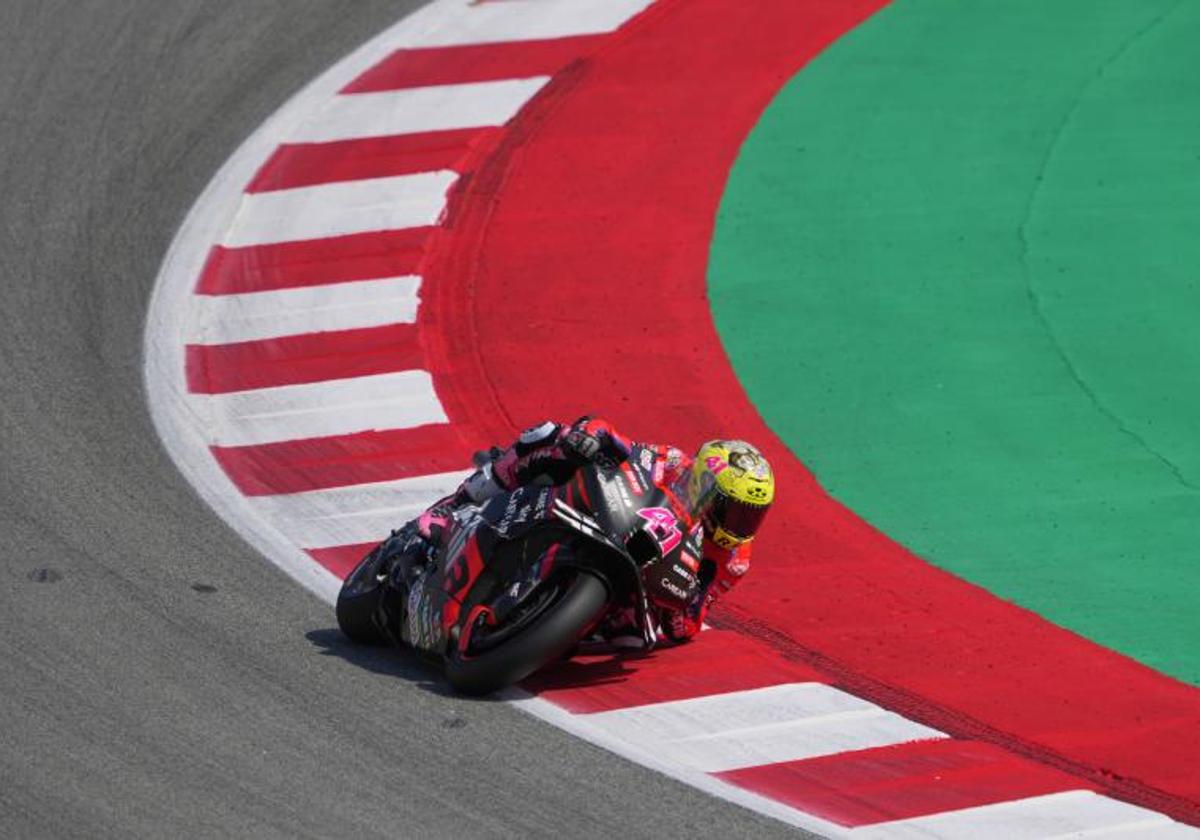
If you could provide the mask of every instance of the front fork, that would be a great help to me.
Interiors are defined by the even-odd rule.
[[[406,630],[408,624],[407,616],[412,590],[419,585],[435,548],[419,536],[415,523],[409,523],[394,532],[376,548],[379,556],[373,565],[373,573],[379,582],[380,596],[374,617],[378,629],[395,645],[410,645]]]

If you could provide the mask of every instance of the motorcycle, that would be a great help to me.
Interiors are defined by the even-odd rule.
[[[481,696],[517,682],[570,653],[580,641],[609,620],[632,612],[646,650],[657,643],[656,607],[677,611],[689,603],[700,588],[701,516],[716,487],[707,477],[686,474],[672,485],[663,483],[664,465],[656,450],[636,444],[628,458],[618,462],[602,457],[579,468],[571,479],[562,485],[530,485],[455,512],[439,546],[404,593],[391,583],[391,564],[381,542],[345,579],[335,606],[340,629],[353,641],[371,644],[396,644],[417,650],[441,664],[449,683],[461,693]]]

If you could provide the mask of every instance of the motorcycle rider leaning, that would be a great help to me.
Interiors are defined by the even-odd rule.
[[[655,483],[668,486],[690,473],[707,472],[718,490],[702,521],[704,536],[697,594],[682,610],[657,610],[662,633],[673,642],[687,641],[699,631],[709,608],[740,581],[749,569],[752,541],[774,498],[774,477],[766,458],[752,444],[735,440],[712,440],[702,445],[694,458],[669,445],[642,445],[654,453]],[[548,421],[525,430],[509,448],[476,453],[476,470],[450,495],[436,502],[405,528],[394,532],[380,549],[392,556],[390,578],[395,597],[403,598],[408,586],[435,553],[453,513],[462,506],[482,504],[495,496],[534,482],[561,484],[569,480],[580,466],[600,458],[619,463],[629,458],[634,446],[605,420],[586,416],[569,425]],[[621,626],[602,627],[602,634],[616,645],[634,637]]]

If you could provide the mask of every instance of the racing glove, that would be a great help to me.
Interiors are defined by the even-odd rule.
[[[616,464],[627,460],[630,454],[629,446],[613,429],[606,421],[586,415],[575,421],[567,432],[560,438],[559,447],[567,456],[579,464],[595,461],[598,457],[604,457]]]
[[[587,463],[593,461],[602,449],[602,443],[598,436],[592,434],[581,428],[573,428],[562,437],[559,444],[565,455],[580,464]]]

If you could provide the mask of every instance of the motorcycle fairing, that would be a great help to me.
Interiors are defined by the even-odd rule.
[[[654,644],[648,601],[678,610],[697,592],[701,529],[689,510],[680,509],[680,500],[655,482],[657,452],[638,445],[629,459],[619,464],[595,464],[581,467],[573,478],[561,486],[527,485],[456,514],[438,561],[413,586],[408,603],[407,642],[412,646],[437,653],[462,640],[463,627],[476,620],[499,621],[557,567],[589,563],[563,547],[574,530],[607,549],[607,568],[596,569],[612,591],[632,599],[649,645]]]

